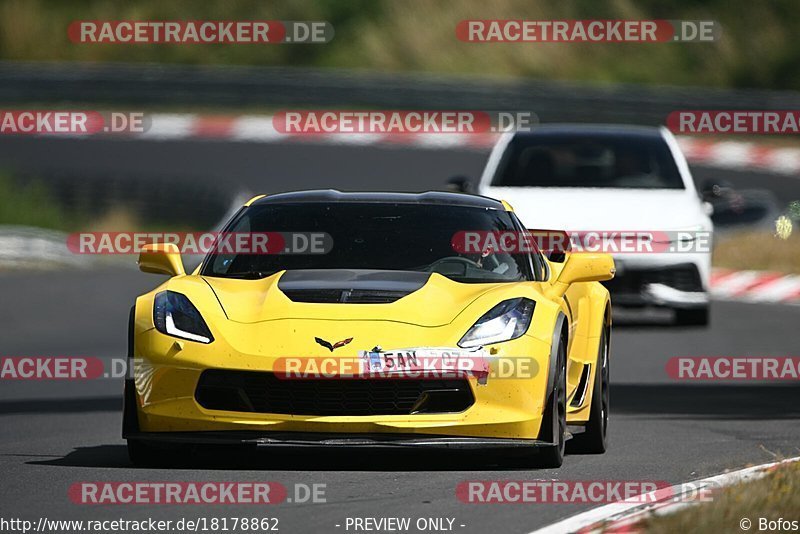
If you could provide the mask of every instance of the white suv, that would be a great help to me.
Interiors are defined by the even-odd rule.
[[[685,325],[704,325],[708,323],[710,265],[711,209],[699,196],[684,156],[671,133],[664,128],[611,125],[541,125],[533,131],[504,134],[493,149],[478,186],[478,194],[508,200],[523,223],[532,229],[563,230],[570,232],[655,231],[682,242],[673,247],[687,252],[614,253],[618,275],[607,284],[616,306],[654,306],[674,309],[676,322]],[[702,239],[706,243],[683,243]]]

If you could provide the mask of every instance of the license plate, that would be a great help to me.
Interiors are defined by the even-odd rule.
[[[417,357],[416,351],[375,352],[368,352],[369,368],[368,370],[372,372],[413,371],[425,369],[420,363],[420,358]]]
[[[484,353],[480,350],[468,350],[441,348],[422,348],[418,349],[406,349],[381,352],[373,351],[361,351],[362,372],[380,374],[432,372],[439,372],[454,373],[458,371],[464,371],[469,372],[484,367]]]

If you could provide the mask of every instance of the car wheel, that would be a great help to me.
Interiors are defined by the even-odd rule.
[[[137,467],[153,467],[164,468],[188,466],[191,460],[191,451],[188,447],[172,445],[156,446],[141,440],[132,439],[128,439],[127,444],[128,456],[133,465]]]
[[[546,416],[543,420],[543,424],[550,424],[552,429],[551,433],[556,433],[551,437],[553,445],[540,447],[536,460],[537,465],[544,468],[556,468],[562,465],[565,451],[566,433],[567,429],[566,418],[566,350],[565,343],[561,339],[557,352],[558,356],[555,381],[548,408],[545,412]]]
[[[709,324],[709,307],[702,307],[704,308],[690,309],[681,309],[675,310],[675,323],[680,326],[705,326]]]
[[[568,442],[568,452],[584,454],[601,454],[605,452],[607,447],[607,435],[610,401],[610,366],[608,332],[604,329],[601,335],[597,362],[598,368],[595,373],[589,419],[583,433],[577,434]]]
[[[170,467],[179,465],[186,462],[187,456],[182,448],[175,446],[171,448],[157,448],[141,440],[133,439],[127,439],[127,450],[130,461],[137,467]],[[126,380],[124,392],[123,423],[123,437],[130,435],[135,435],[139,433],[138,418],[136,412],[136,406],[134,386],[132,380]]]
[[[127,442],[127,449],[129,458],[132,464],[137,467],[155,467],[159,466],[159,452],[150,446],[141,441],[130,439]]]

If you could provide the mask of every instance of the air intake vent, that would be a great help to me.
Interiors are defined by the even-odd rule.
[[[378,304],[395,302],[409,293],[405,291],[370,290],[309,289],[307,290],[300,289],[284,290],[284,294],[290,299],[295,302],[316,303],[340,303],[363,304]]]
[[[588,388],[588,381],[591,370],[591,364],[584,364],[579,383],[573,398],[570,404],[573,407],[579,407],[583,405]]]
[[[381,378],[377,379],[343,378],[290,379],[278,377],[271,373],[265,372],[218,370],[206,370],[201,374],[195,393],[196,401],[206,409],[238,412],[333,416],[403,415],[462,412],[472,406],[475,400],[466,378],[438,379]]]
[[[406,271],[329,269],[331,270],[290,270],[283,274],[278,283],[278,288],[293,302],[318,303],[380,304],[393,302],[423,287],[429,278],[430,273]]]

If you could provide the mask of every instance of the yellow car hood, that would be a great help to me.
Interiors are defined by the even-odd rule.
[[[429,327],[442,326],[450,323],[471,303],[482,294],[495,288],[498,284],[470,284],[456,282],[437,273],[428,274],[387,271],[378,279],[360,276],[356,283],[344,273],[339,280],[328,271],[319,271],[317,276],[312,272],[282,271],[264,279],[248,280],[204,276],[203,280],[211,287],[230,321],[253,323],[284,319],[303,319],[371,321],[391,321]],[[336,291],[347,292],[349,287],[360,287],[369,294],[369,288],[391,288],[403,295],[389,303],[361,303],[364,299],[346,302],[331,300],[330,295]],[[327,298],[317,298],[321,291]]]

